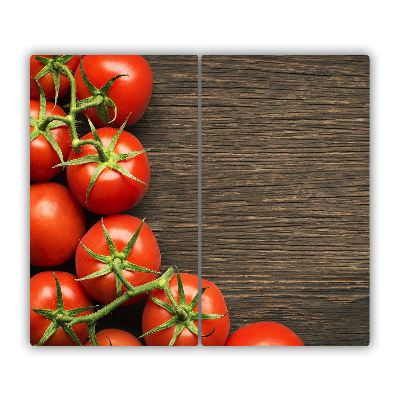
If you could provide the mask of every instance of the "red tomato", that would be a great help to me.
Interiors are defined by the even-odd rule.
[[[46,97],[46,99],[55,100],[55,89],[53,77],[50,71],[38,80],[39,83],[43,89]],[[30,56],[30,77],[35,78],[38,73],[43,69],[44,65],[43,63],[35,59],[35,55]],[[70,89],[70,83],[68,78],[65,74],[60,74],[60,85],[59,90],[58,97],[61,97],[69,93]],[[32,79],[30,82],[30,99],[39,99],[39,91],[37,85]],[[79,63],[79,56],[75,55],[72,59],[65,64],[72,73],[75,71]],[[51,55],[42,55],[41,57],[51,58]]]
[[[108,97],[112,100],[117,108],[117,115],[113,123],[119,128],[131,113],[126,126],[129,126],[138,121],[143,115],[149,103],[151,97],[153,86],[153,75],[150,67],[145,59],[139,55],[87,55],[82,59],[82,63],[85,73],[89,80],[97,89],[101,89],[110,79],[118,75],[127,74],[128,76],[119,77],[112,85],[108,93]],[[77,98],[81,100],[92,96],[82,78],[81,68],[79,64],[75,76],[77,91]],[[106,126],[97,115],[96,108],[92,107],[87,109],[82,112],[85,116],[89,117],[96,127]],[[109,116],[113,119],[114,115],[113,108],[108,107]]]
[[[305,346],[301,340],[293,331],[281,324],[272,322],[257,322],[242,327],[233,333],[228,339],[225,346]]]
[[[33,181],[46,181],[52,178],[62,171],[62,167],[52,168],[61,162],[60,157],[46,138],[41,134],[30,142],[30,179]],[[65,162],[71,150],[71,137],[69,128],[65,125],[52,129],[47,129],[47,133],[52,135],[60,148]],[[60,106],[48,101],[46,104],[46,115],[55,115],[66,116],[66,114]],[[40,104],[39,100],[30,100],[30,116],[38,120],[39,114]],[[31,125],[30,132],[34,129]]]
[[[96,336],[99,346],[142,346],[142,344],[136,337],[129,333],[125,331],[118,329],[114,329],[110,328],[97,332]],[[89,339],[85,342],[84,346],[91,346],[91,342]]]
[[[201,313],[212,314],[226,315],[220,319],[202,320],[201,325],[202,335],[208,335],[215,329],[211,335],[201,339],[202,344],[206,346],[223,346],[228,336],[230,327],[230,321],[226,304],[222,294],[215,284],[204,279],[201,279],[201,288],[207,288],[201,296]],[[142,331],[145,333],[166,322],[172,317],[172,314],[157,304],[148,296],[144,309],[142,317]],[[168,346],[176,330],[176,324],[175,326],[144,336],[144,340],[148,346]],[[188,305],[198,292],[199,281],[196,275],[185,273],[180,274],[182,281],[186,302]],[[185,327],[174,343],[177,346],[194,346],[198,345],[198,336]],[[151,296],[161,300],[167,304],[171,304],[164,290],[157,289],[150,292]],[[178,302],[179,298],[178,291],[178,281],[176,273],[169,284],[173,296]],[[193,320],[194,325],[198,328],[198,320]],[[198,312],[197,304],[193,311]]]
[[[72,194],[66,187],[60,184],[52,182],[41,182],[30,185],[30,254],[31,264],[40,267],[56,266],[65,262],[72,258],[76,250],[79,240],[84,235],[86,224],[84,211]]]
[[[150,179],[150,166],[146,153],[144,152],[132,158],[117,162],[117,164],[146,184],[144,184],[124,175],[120,172],[107,167],[101,172],[94,185],[91,189],[86,202],[86,196],[90,181],[95,169],[99,164],[95,162],[84,164],[67,166],[67,178],[69,187],[82,206],[95,213],[106,215],[119,213],[127,210],[138,204],[144,196],[147,190]],[[124,154],[137,151],[142,151],[143,147],[137,138],[128,132],[122,130],[115,147],[114,152],[118,154]],[[117,128],[107,127],[98,129],[97,132],[105,148],[109,145],[117,130]],[[76,153],[72,150],[69,157],[69,161],[75,159],[85,156],[97,154],[97,151],[93,145],[88,144],[81,147],[81,153]],[[93,133],[88,133],[81,140],[93,139]]]
[[[112,267],[115,258],[148,269],[159,273],[161,266],[161,254],[155,236],[147,224],[143,223],[139,234],[128,256],[124,258],[121,253],[139,227],[142,221],[135,217],[124,214],[118,214],[103,218],[103,224],[115,246],[116,251],[109,263]],[[117,298],[116,279],[115,273],[113,271],[101,276],[80,281],[89,295],[97,301],[106,304],[111,302]],[[102,227],[102,220],[89,229],[82,239],[82,243],[90,250],[99,255],[110,256],[111,252]],[[83,278],[105,268],[107,264],[95,259],[79,244],[76,253],[75,263],[78,278]],[[132,286],[138,286],[154,280],[158,275],[152,273],[126,270],[122,263],[122,274]],[[128,300],[123,305],[133,304],[145,297],[145,292]],[[121,295],[127,289],[122,285]]]
[[[56,310],[57,304],[57,297],[56,282],[52,271],[46,271],[34,275],[30,280],[30,340],[32,345],[38,344],[45,331],[49,326],[52,321],[36,313],[31,309],[41,309]],[[92,303],[89,297],[82,288],[80,283],[75,280],[75,276],[66,272],[55,272],[61,287],[63,301],[65,310],[69,310],[84,307],[91,307]],[[69,335],[59,326],[55,332],[43,345],[62,346],[66,346],[77,345]],[[87,327],[85,323],[81,323],[71,327],[82,344],[88,337]],[[78,316],[90,314],[93,310],[89,310],[76,315]]]

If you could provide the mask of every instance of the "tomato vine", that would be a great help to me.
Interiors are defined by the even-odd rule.
[[[115,151],[116,144],[129,118],[117,129],[109,144],[105,145],[91,120],[87,117],[93,138],[79,138],[77,130],[77,116],[89,108],[95,108],[102,122],[106,124],[113,123],[117,115],[117,107],[108,95],[113,84],[127,74],[119,74],[110,79],[99,90],[90,82],[85,72],[80,57],[80,68],[83,80],[91,95],[84,99],[78,101],[76,81],[72,72],[66,64],[75,56],[53,56],[49,58],[36,56],[36,60],[42,62],[44,67],[33,79],[38,88],[40,105],[39,118],[30,118],[31,132],[31,142],[41,135],[47,140],[56,152],[61,161],[52,168],[67,167],[93,163],[97,164],[92,174],[86,193],[85,201],[87,206],[89,195],[99,177],[105,169],[111,169],[128,178],[146,186],[146,183],[122,167],[119,163],[138,156],[149,151],[145,149],[121,154]],[[195,335],[199,335],[198,328],[193,321],[198,321],[199,316],[206,320],[222,318],[226,315],[201,313],[194,311],[198,304],[199,297],[197,293],[187,305],[181,278],[177,270],[179,298],[177,302],[172,294],[169,284],[175,273],[175,269],[171,267],[159,277],[137,286],[132,285],[122,272],[123,270],[156,273],[160,273],[131,263],[127,259],[131,252],[139,235],[144,221],[140,225],[122,251],[118,251],[102,221],[103,233],[107,243],[110,255],[97,254],[81,242],[82,246],[88,255],[105,266],[98,271],[75,281],[77,282],[95,278],[111,273],[115,274],[117,298],[99,308],[95,306],[65,309],[61,285],[54,272],[56,291],[56,309],[40,308],[31,308],[34,313],[49,320],[49,324],[37,345],[41,346],[61,328],[77,345],[83,345],[72,328],[78,324],[86,324],[91,346],[99,346],[96,336],[96,323],[116,308],[136,296],[158,290],[165,292],[170,304],[150,296],[151,300],[172,315],[168,322],[143,333],[142,337],[176,326],[176,330],[169,344],[173,345],[180,334],[186,328]],[[59,91],[61,75],[67,76],[70,84],[70,100],[68,113],[64,115],[46,114],[46,96],[38,80],[49,73],[53,76],[56,105]],[[51,129],[67,125],[71,138],[72,152],[80,154],[84,145],[92,145],[98,153],[75,158],[64,161],[60,148],[51,133]],[[113,109],[114,117],[110,119],[109,108]],[[212,335],[213,331],[206,335],[200,335],[204,337]],[[207,289],[203,287],[201,294]],[[122,285],[126,290],[122,292]]]

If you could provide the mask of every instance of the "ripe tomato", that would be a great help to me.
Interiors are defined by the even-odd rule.
[[[301,340],[293,331],[281,324],[272,322],[257,322],[241,327],[231,335],[226,342],[226,346],[305,346]]]
[[[115,272],[117,258],[121,262],[122,274],[132,286],[138,286],[151,281],[157,277],[156,273],[128,270],[133,265],[159,272],[161,267],[161,254],[155,236],[147,224],[143,224],[130,252],[124,256],[123,250],[143,222],[135,217],[124,214],[116,214],[104,218],[91,227],[85,235],[77,248],[75,262],[77,275],[80,279],[99,271],[108,272],[104,275],[80,281],[89,295],[97,301],[106,304],[111,302],[117,298],[117,284]],[[133,304],[145,297],[145,292],[128,300],[123,305]],[[103,229],[102,222],[115,247],[114,251],[108,244]],[[102,261],[97,260],[86,251],[84,247],[101,256]],[[121,295],[127,290],[122,283]],[[105,260],[104,256],[109,256],[109,260]]]
[[[62,167],[52,168],[61,162],[60,158],[56,151],[45,137],[47,134],[51,134],[57,143],[61,151],[64,160],[66,160],[71,150],[71,137],[69,128],[65,125],[52,129],[48,129],[30,142],[30,179],[33,181],[46,181],[52,178],[62,171]],[[56,105],[52,102],[46,101],[46,115],[55,115],[66,116],[66,114],[60,106]],[[30,100],[30,117],[38,120],[39,118],[40,100]],[[30,132],[34,129],[31,125]]]
[[[44,91],[46,99],[53,100],[55,99],[55,87],[53,77],[51,71],[46,74],[38,80]],[[32,55],[30,58],[30,77],[35,78],[38,73],[43,69],[44,65],[43,63],[35,59],[36,55]],[[70,83],[68,78],[65,74],[60,74],[60,83],[58,97],[61,97],[69,93],[70,89]],[[75,71],[79,63],[79,56],[75,55],[71,60],[65,63],[65,64],[72,73]],[[30,80],[30,99],[39,99],[39,91],[37,86],[34,81]],[[41,57],[49,58],[50,60],[51,56],[49,55],[42,55]]]
[[[204,346],[223,346],[228,336],[230,327],[230,321],[226,304],[222,294],[215,284],[204,279],[201,279],[201,288],[207,288],[201,296],[201,312],[207,314],[214,314],[225,315],[222,318],[206,320],[202,319],[201,324],[202,335],[208,335],[213,332],[210,336],[200,338]],[[148,296],[142,315],[142,331],[145,333],[166,322],[171,319],[172,314],[157,304]],[[177,328],[176,325],[143,337],[148,346],[168,346]],[[185,273],[180,273],[181,278],[185,295],[186,304],[189,304],[198,292],[199,283],[197,275]],[[198,336],[185,327],[176,340],[174,345],[179,346],[194,346],[198,345]],[[171,303],[164,290],[157,289],[150,292],[150,295],[170,305]],[[169,283],[172,295],[178,303],[179,300],[177,275],[175,274]],[[198,328],[198,320],[193,320],[194,325]],[[198,305],[195,306],[193,312],[198,312]]]
[[[69,190],[64,186],[60,184],[52,182],[40,182],[30,185],[30,254],[31,264],[40,267],[56,266],[65,262],[72,258],[76,250],[79,240],[83,235],[85,231],[86,223],[84,212],[82,208]]]
[[[128,332],[118,329],[108,328],[110,329],[105,329],[96,333],[96,336],[99,346],[142,346],[142,343],[134,336]],[[84,346],[91,346],[91,341],[88,339],[84,344]]]
[[[109,90],[107,97],[111,99],[117,108],[117,114],[113,124],[118,127],[130,116],[126,125],[129,126],[138,121],[143,115],[149,103],[151,97],[153,86],[153,75],[150,67],[145,59],[139,55],[87,55],[82,59],[82,63],[85,73],[89,80],[97,89],[101,89],[109,80],[118,75],[126,74],[129,76],[123,76],[116,79]],[[77,97],[80,101],[93,95],[84,82],[82,76],[80,64],[75,73],[76,86],[77,90]],[[106,126],[97,115],[96,108],[92,107],[84,110],[83,114],[91,119],[96,127]],[[109,116],[114,119],[114,108],[108,107]]]
[[[56,282],[52,271],[46,271],[34,275],[30,280],[30,340],[32,345],[38,344],[43,335],[51,323],[51,320],[35,313],[32,309],[41,309],[56,310],[57,306],[57,295]],[[92,303],[89,297],[82,288],[80,283],[75,280],[75,276],[66,272],[55,272],[61,288],[63,302],[65,310],[69,310],[84,307],[91,307]],[[78,345],[74,341],[64,330],[60,325],[55,332],[43,345],[62,346]],[[72,329],[82,344],[88,337],[87,327],[85,323],[73,325]],[[93,312],[92,309],[76,315],[80,316],[89,314]]]
[[[120,172],[110,168],[113,158],[117,154],[124,154],[139,151],[143,151],[143,147],[137,138],[128,132],[122,130],[114,149],[114,155],[111,155],[109,160],[104,164],[105,168],[98,177],[90,191],[86,201],[86,197],[89,185],[93,174],[99,163],[94,162],[78,165],[70,165],[66,167],[68,184],[71,190],[82,206],[95,213],[106,215],[119,213],[127,210],[138,204],[144,196],[147,190],[150,179],[150,167],[146,152],[139,154],[132,158],[117,162],[118,165],[143,182],[139,182],[129,177],[125,176]],[[117,131],[117,128],[108,127],[98,129],[97,133],[105,147],[108,147]],[[72,149],[68,161],[74,160],[81,157],[98,154],[94,146],[90,144],[82,145],[81,153],[75,153]],[[89,133],[81,139],[84,140],[94,138],[92,133]]]

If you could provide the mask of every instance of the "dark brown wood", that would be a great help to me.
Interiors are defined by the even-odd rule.
[[[367,345],[369,341],[369,58],[364,56],[202,56],[202,277],[211,280],[220,287],[231,310],[231,332],[248,323],[264,320],[280,322],[294,330],[307,345]]]
[[[144,147],[153,149],[148,153],[151,169],[151,178],[149,188],[142,202],[132,209],[125,212],[140,218],[144,218],[156,236],[162,256],[162,272],[170,266],[177,266],[183,271],[197,274],[198,270],[198,95],[198,56],[144,56],[152,69],[154,82],[153,93],[149,106],[141,120],[127,129],[139,139]],[[144,300],[139,303],[125,307],[120,307],[100,321],[97,330],[110,327],[124,329],[137,336],[141,336],[141,315],[144,305]],[[54,269],[75,273],[74,259]],[[86,212],[88,228],[100,219],[100,215]],[[31,266],[31,275],[48,269]],[[53,179],[66,185],[65,173]],[[87,133],[91,129],[80,127],[82,134]]]

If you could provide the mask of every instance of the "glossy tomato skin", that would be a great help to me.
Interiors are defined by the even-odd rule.
[[[110,329],[105,329],[96,333],[96,336],[99,346],[142,346],[142,343],[134,336],[128,332],[118,329],[108,328]],[[84,344],[84,346],[91,346],[91,341],[88,339]]]
[[[39,83],[43,89],[47,100],[55,100],[55,88],[53,78],[51,73],[48,73],[38,80]],[[60,74],[60,85],[58,97],[62,97],[69,93],[70,89],[70,83],[68,78],[65,74]],[[44,65],[39,61],[35,59],[35,55],[30,56],[30,77],[35,78],[37,74],[41,71]],[[30,99],[39,99],[39,90],[36,83],[32,80],[30,80]],[[79,56],[75,55],[72,59],[65,64],[73,74],[79,64]],[[42,57],[50,58],[50,55],[42,55]]]
[[[240,328],[231,335],[226,342],[226,346],[304,346],[304,345],[300,338],[291,330],[282,324],[271,322],[261,321],[263,322],[258,322],[247,325]]]
[[[130,263],[159,272],[161,267],[161,255],[156,238],[148,225],[144,222],[138,237],[127,260]],[[116,214],[103,218],[104,225],[116,247],[118,252],[122,251],[140,225],[141,220],[135,217],[124,214]],[[116,299],[116,284],[115,275],[113,272],[99,277],[81,281],[84,288],[91,297],[100,303],[107,304]],[[109,256],[110,252],[102,229],[101,220],[89,229],[82,239],[82,243],[95,253]],[[91,257],[86,251],[80,243],[77,249],[75,258],[76,272],[78,278],[82,278],[102,269],[105,265]],[[157,278],[157,274],[142,272],[122,270],[122,272],[125,278],[134,286],[138,286],[151,281]],[[134,297],[122,304],[129,305],[137,302],[145,297],[145,293]],[[122,294],[127,290],[122,285]]]
[[[30,177],[31,181],[47,181],[54,177],[62,171],[62,167],[52,168],[61,162],[61,161],[57,153],[46,139],[41,135],[30,142]],[[64,162],[67,158],[71,150],[71,137],[69,128],[65,125],[51,130],[52,135],[60,147]],[[66,114],[60,106],[48,101],[46,104],[46,115],[55,115],[66,116]],[[38,120],[39,114],[40,104],[39,100],[30,100],[30,116]],[[34,127],[30,127],[31,133]]]
[[[56,284],[53,272],[49,271],[44,271],[33,276],[30,280],[30,340],[32,345],[38,344],[44,333],[50,324],[50,320],[35,313],[32,309],[45,309],[56,310],[57,298]],[[64,309],[68,310],[83,307],[88,307],[92,306],[91,300],[77,281],[75,276],[69,273],[59,271],[55,273],[60,284],[63,298]],[[43,344],[47,346],[72,346],[77,345],[60,326],[55,333]],[[87,328],[85,323],[73,325],[74,331],[81,343],[84,343],[88,336]],[[78,315],[86,315],[92,313],[92,309]]]
[[[76,250],[79,240],[84,234],[86,226],[84,211],[72,194],[69,189],[62,185],[54,182],[38,182],[30,185],[30,256],[31,264],[40,267],[47,267],[59,265],[67,261],[72,258]]]
[[[82,206],[95,213],[105,215],[121,213],[137,205],[143,198],[147,190],[150,180],[150,166],[146,153],[144,152],[130,159],[118,162],[118,164],[144,183],[139,182],[123,175],[120,172],[107,168],[100,174],[90,192],[88,198],[88,202],[86,205],[86,194],[91,178],[98,163],[90,163],[79,165],[71,165],[66,168],[68,184],[72,192]],[[142,151],[143,147],[137,138],[128,132],[122,130],[114,150],[115,153],[123,154],[138,151]],[[109,145],[117,130],[116,128],[108,127],[103,128],[99,128],[97,132],[105,147]],[[81,147],[81,153],[75,153],[72,149],[68,159],[71,160],[89,155],[97,154],[96,148],[92,145],[88,144]],[[81,140],[93,139],[93,133],[88,133]]]
[[[230,323],[227,307],[222,294],[216,285],[204,279],[201,279],[201,288],[207,287],[204,293],[201,297],[201,313],[226,315],[222,318],[213,320],[203,320],[201,324],[202,328],[202,334],[207,335],[215,329],[215,330],[210,336],[201,338],[202,345],[209,346],[224,346],[229,333]],[[142,331],[145,333],[169,320],[173,316],[149,298],[147,298],[142,317]],[[173,335],[176,329],[176,326],[160,331],[143,337],[147,346],[168,346]],[[198,292],[198,276],[186,273],[180,273],[187,304],[191,301]],[[185,328],[176,340],[174,346],[194,346],[198,345],[198,336]],[[178,302],[178,282],[176,273],[171,280],[169,286],[174,297]],[[165,292],[157,289],[150,292],[150,295],[167,303],[171,304]],[[193,311],[198,311],[198,306],[196,306]],[[193,322],[198,328],[198,321]]]
[[[143,116],[150,101],[153,87],[153,75],[150,67],[145,59],[139,55],[86,55],[82,60],[82,64],[85,72],[89,80],[95,87],[99,89],[115,76],[123,74],[130,75],[118,78],[113,84],[109,91],[108,96],[113,101],[117,108],[117,115],[115,121],[113,122],[116,127],[120,127],[127,118],[129,116],[126,126],[130,126],[139,120]],[[75,76],[77,91],[77,98],[80,100],[90,97],[91,93],[83,81],[80,64],[76,71]],[[104,125],[98,116],[94,107],[82,111],[84,115],[90,118],[96,127],[102,127]],[[114,118],[114,110],[109,108],[110,117]]]

